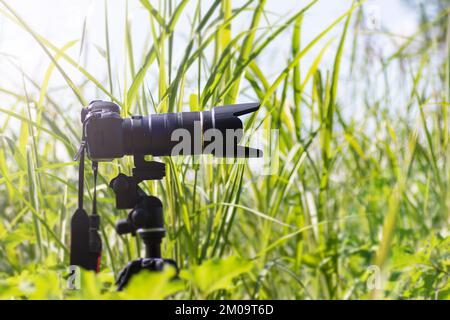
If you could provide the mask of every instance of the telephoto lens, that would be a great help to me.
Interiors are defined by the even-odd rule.
[[[238,117],[258,110],[260,103],[239,104],[215,107],[209,111],[155,114],[148,116],[133,116],[129,118],[120,118],[120,107],[115,103],[97,100],[91,102],[88,107],[83,109],[81,116],[88,155],[91,160],[100,161],[107,161],[127,155],[142,155],[165,156],[211,154],[221,157],[262,157],[262,151],[260,150],[238,145],[243,135],[243,123]]]

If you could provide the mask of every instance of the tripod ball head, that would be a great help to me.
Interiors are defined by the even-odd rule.
[[[162,238],[164,235],[164,224],[162,202],[158,198],[151,196],[145,196],[140,200],[129,214],[127,218],[119,220],[116,225],[116,229],[119,234],[126,234],[130,233],[132,234],[148,232],[153,233],[162,233]]]

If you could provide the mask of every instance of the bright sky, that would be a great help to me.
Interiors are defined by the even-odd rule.
[[[87,69],[101,80],[105,80],[106,72],[106,61],[99,55],[94,45],[104,48],[104,2],[100,0],[20,0],[6,2],[37,32],[60,47],[72,40],[80,39],[85,18],[87,22],[87,36],[83,55],[79,57],[80,41],[68,52],[83,65],[88,61]],[[26,74],[41,82],[50,62],[43,51],[26,31],[14,25],[4,14],[0,14],[0,53],[10,55],[19,64]],[[416,27],[415,14],[399,0],[367,0],[365,4],[379,22],[393,33],[404,35],[411,34]],[[350,0],[320,0],[305,16],[302,34],[304,44],[312,39],[335,19],[352,5]],[[123,81],[124,61],[124,29],[125,1],[115,0],[108,0],[113,77],[118,81]],[[149,30],[148,14],[137,0],[129,0],[129,13],[132,23],[132,31],[136,65],[140,65],[144,44],[148,46],[148,33],[141,30]],[[265,74],[275,76],[285,65],[290,53],[290,40],[291,30],[271,45],[258,61]],[[286,0],[268,0],[266,7],[269,13],[268,18],[273,25],[281,16],[287,16],[306,5],[310,1]],[[22,83],[21,74],[12,68],[10,62],[3,56],[0,60],[0,88],[15,89]],[[189,14],[184,16],[176,28],[177,43],[182,45],[175,48],[175,66],[183,54],[183,46],[189,36],[190,28],[188,16],[192,18],[195,1],[185,9]],[[251,12],[247,12],[233,26],[233,32],[245,30],[250,25]],[[50,88],[58,88],[65,84],[56,73],[50,83]],[[310,56],[306,56],[304,65],[310,64],[315,54],[322,46],[318,45]],[[76,82],[82,80],[81,75],[73,70],[70,74]],[[152,77],[157,77],[156,70],[152,70],[147,84],[152,88]],[[333,36],[338,36],[341,29],[337,28],[327,39]],[[325,61],[332,59],[333,50],[329,50],[329,55],[325,57]],[[233,1],[233,6],[238,6],[245,1]],[[210,2],[203,0],[203,12]],[[159,1],[152,1],[156,7]],[[4,7],[0,5],[2,12]]]

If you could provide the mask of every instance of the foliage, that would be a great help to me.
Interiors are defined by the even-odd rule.
[[[0,0],[0,13],[7,23],[19,27],[39,44],[48,59],[47,71],[38,78],[28,74],[10,57],[5,57],[24,81],[17,89],[0,88],[0,299],[226,299],[230,298],[345,299],[370,298],[449,299],[449,271],[450,155],[449,144],[450,46],[448,5],[424,16],[416,33],[405,39],[382,29],[372,33],[364,28],[366,6],[359,0],[322,30],[303,30],[303,21],[318,1],[300,2],[292,12],[273,23],[264,0],[244,2],[239,8],[229,0],[193,1],[140,1],[141,9],[148,14],[147,42],[138,53],[128,9],[125,2],[124,69],[114,72],[111,61],[108,6],[105,0],[105,43],[93,46],[104,62],[104,75],[95,74],[78,58],[86,49],[85,29],[79,39],[68,39],[65,45],[59,47],[24,20],[12,1]],[[138,275],[124,292],[114,291],[113,279],[126,262],[139,256],[141,248],[133,237],[119,237],[114,230],[114,222],[125,213],[114,210],[114,198],[106,185],[120,171],[129,174],[132,164],[129,157],[101,164],[98,191],[104,249],[101,274],[82,273],[81,290],[67,290],[65,269],[68,263],[69,220],[76,206],[77,163],[72,160],[80,139],[79,109],[93,98],[111,99],[122,107],[122,115],[143,114],[208,109],[212,106],[259,99],[263,106],[257,115],[246,120],[245,128],[278,129],[278,164],[271,175],[260,175],[246,164],[197,164],[189,157],[182,164],[166,157],[168,175],[163,181],[145,183],[145,190],[163,199],[167,232],[162,255],[177,260],[183,272],[174,281],[173,270]],[[292,40],[290,57],[276,57],[281,69],[275,74],[264,71],[264,53],[273,49],[281,36]],[[370,290],[367,283],[372,265],[382,272],[382,289]],[[92,202],[92,172],[88,169],[85,204]],[[236,19],[248,14],[246,30],[235,30]],[[181,27],[190,35],[184,43],[177,32]],[[179,22],[189,15],[190,30]],[[175,61],[175,51],[183,53],[180,61]],[[314,34],[307,42],[305,33]]]

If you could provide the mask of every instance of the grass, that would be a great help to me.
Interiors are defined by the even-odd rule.
[[[322,30],[305,30],[302,23],[318,1],[302,2],[287,16],[267,25],[266,1],[248,1],[237,7],[229,0],[156,2],[141,0],[139,5],[148,13],[148,29],[142,31],[150,39],[143,52],[136,52],[136,41],[132,36],[128,2],[125,6],[124,69],[114,72],[111,60],[111,32],[108,5],[104,3],[104,43],[97,45],[105,63],[103,76],[99,79],[80,61],[88,28],[85,21],[80,39],[70,39],[60,48],[28,24],[10,1],[0,0],[0,13],[8,24],[16,25],[43,49],[49,64],[41,82],[19,67],[13,58],[4,55],[24,81],[15,91],[0,87],[0,146],[0,297],[7,299],[119,298],[266,299],[330,299],[407,298],[446,299],[450,298],[449,265],[450,164],[448,111],[450,90],[449,81],[450,14],[448,8],[424,16],[418,31],[403,41],[383,29],[374,34],[364,29],[365,4],[356,2]],[[115,293],[112,279],[128,260],[139,257],[141,248],[135,238],[118,236],[114,230],[115,221],[126,214],[114,209],[114,197],[106,185],[120,171],[129,173],[133,163],[127,158],[101,164],[98,191],[104,248],[101,274],[83,273],[80,291],[67,291],[64,278],[68,261],[69,219],[76,206],[76,163],[71,160],[79,144],[80,130],[78,112],[87,101],[101,97],[120,104],[123,115],[178,112],[188,105],[193,111],[257,98],[264,104],[257,116],[247,119],[246,128],[278,129],[279,165],[273,175],[257,175],[245,164],[197,164],[192,161],[181,163],[165,158],[169,173],[163,181],[145,183],[145,190],[163,199],[167,230],[163,255],[177,260],[182,270],[179,281],[170,281],[174,270],[137,276],[125,292]],[[264,74],[262,56],[280,36],[291,40],[290,57],[279,57],[276,63],[284,66],[278,74]],[[59,86],[64,86],[70,103],[60,104],[50,84],[56,75],[61,76]],[[389,42],[395,49],[387,55],[377,53],[375,36]],[[250,12],[247,30],[234,30],[235,20]],[[88,167],[86,203],[91,203],[92,173]],[[189,36],[183,49],[177,31],[182,28]],[[190,30],[179,22],[184,15],[190,15]],[[330,66],[322,61],[327,54],[334,57]],[[175,60],[175,50],[183,52],[180,62]],[[381,286],[367,285],[375,276]],[[88,94],[88,87],[94,88],[96,95]],[[148,78],[157,83],[150,89]],[[315,34],[308,43],[306,33]]]

